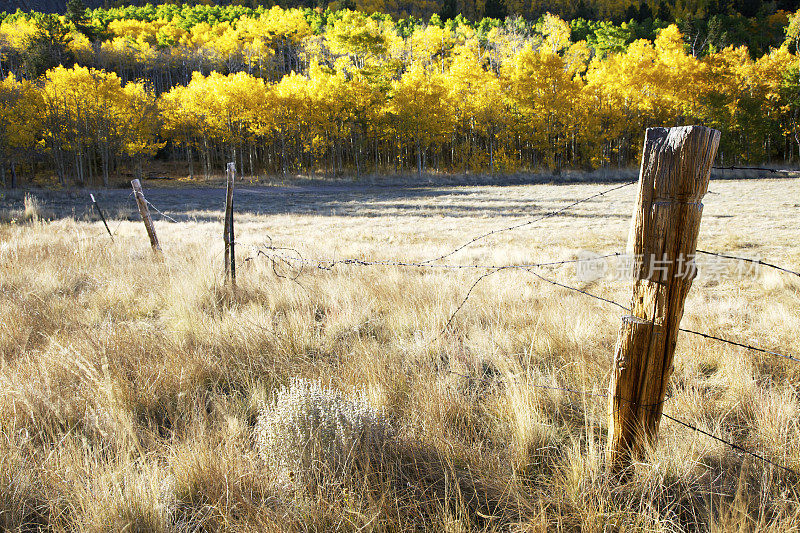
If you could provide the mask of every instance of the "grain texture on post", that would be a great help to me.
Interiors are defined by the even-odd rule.
[[[146,229],[152,249],[156,252],[161,252],[161,250],[150,213],[142,189],[139,179],[133,179],[131,183],[136,201],[138,206],[139,212]]]
[[[616,345],[609,389],[609,425],[607,458],[612,472],[624,469],[650,445],[655,444],[667,386],[671,374],[675,347],[685,300],[696,273],[694,257],[702,212],[702,199],[707,191],[711,168],[719,143],[719,131],[697,126],[670,128],[651,128],[646,131],[640,174],[639,192],[628,241],[628,254],[634,258],[633,273],[634,285],[630,316],[624,316]]]

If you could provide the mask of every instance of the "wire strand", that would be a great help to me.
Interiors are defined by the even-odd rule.
[[[700,433],[726,445],[740,452],[751,456],[773,466],[781,469],[792,474],[797,475],[796,471],[788,467],[779,464],[734,442],[726,440],[685,421],[667,414],[662,411],[659,415],[672,421],[693,431]],[[525,379],[525,385],[534,388],[549,390],[559,391],[582,396],[589,396],[603,398],[608,398],[610,394],[606,393],[565,387],[560,387],[549,385],[544,385],[533,382],[529,379]],[[487,382],[488,380],[480,376],[471,376],[454,371],[448,369],[448,373],[469,379],[475,379]],[[640,405],[637,407],[648,409],[652,409],[658,405],[663,403],[671,397],[669,395],[662,400],[652,404]],[[626,402],[634,403],[632,401],[617,397],[616,399]],[[506,382],[503,380],[497,380],[500,382]]]
[[[752,167],[730,166],[712,166],[712,169],[717,170],[751,170],[764,171],[772,173],[789,173],[793,170],[785,169],[774,169],[763,167]]]
[[[787,359],[800,363],[800,358],[768,350],[755,346],[696,331],[685,328],[679,328],[680,331],[744,348],[753,351]],[[527,271],[538,278],[546,282],[584,295],[616,306],[627,312],[631,312],[630,308],[616,301],[595,295],[584,290],[551,280],[533,271]]]
[[[800,272],[796,271],[763,261],[749,258],[724,254],[720,253],[697,249],[696,252],[697,253],[734,260],[743,261],[765,266],[800,277]]]
[[[475,237],[447,253],[437,257],[422,262],[426,264],[436,262],[451,256],[478,241],[493,235],[527,226],[562,213],[577,205],[605,195],[609,193],[629,186],[639,182],[635,180],[605,190],[585,198],[576,201],[559,209],[527,221],[485,233]]]
[[[741,452],[756,458],[766,463],[781,469],[797,476],[797,471],[781,465],[763,456],[745,448],[731,441],[726,440],[711,433],[682,420],[676,418],[662,412],[662,416],[689,429],[707,436],[728,446]]]
[[[508,264],[433,264],[422,262],[386,260],[374,260],[354,258],[340,259],[319,258],[311,259],[306,259],[294,248],[274,246],[270,245],[250,245],[255,251],[255,256],[263,256],[269,258],[283,259],[290,262],[296,262],[324,270],[330,270],[339,265],[372,266],[383,266],[438,269],[462,269],[485,270],[510,269],[524,269],[563,265],[581,262],[585,260],[580,258],[534,263]],[[288,256],[277,254],[268,254],[272,250],[289,250],[295,253],[295,256]],[[622,255],[619,251],[605,255],[593,256],[593,260],[610,258]],[[256,258],[252,256],[244,259],[244,261],[250,261]],[[236,245],[245,246],[249,245],[236,241]]]
[[[145,198],[144,197],[145,202],[151,207],[160,215],[164,218],[174,223],[178,223],[178,221],[168,215],[165,214],[161,211],[147,199]]]

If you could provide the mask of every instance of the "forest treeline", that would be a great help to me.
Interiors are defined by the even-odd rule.
[[[203,14],[215,9],[213,16],[225,18],[232,8],[238,13],[251,14],[255,10],[278,6],[284,8],[308,8],[333,11],[351,9],[367,13],[385,13],[396,19],[428,20],[435,14],[444,20],[460,15],[473,23],[485,18],[504,19],[509,16],[535,20],[547,12],[568,20],[583,18],[589,20],[608,20],[617,23],[634,20],[641,23],[649,19],[659,19],[666,22],[678,22],[682,31],[703,32],[711,27],[713,34],[727,32],[737,40],[761,37],[747,33],[748,26],[759,33],[765,19],[780,11],[792,12],[800,8],[800,0],[681,0],[352,0],[215,0],[195,0],[184,2],[177,0],[160,0],[161,6],[140,9],[148,4],[148,0],[82,0],[89,7],[102,9],[106,17],[117,16],[120,7],[126,13],[124,18],[147,17],[159,10],[157,17],[170,19],[173,14],[199,9]],[[6,0],[6,10],[31,9],[52,13],[65,13],[77,0]],[[713,28],[722,28],[723,32],[717,32]]]
[[[170,6],[72,11],[63,16],[20,13],[0,16],[0,174],[3,185],[51,177],[63,184],[108,184],[124,169],[140,171],[153,158],[184,161],[188,175],[217,173],[226,160],[235,160],[242,175],[317,173],[329,175],[417,171],[504,173],[543,169],[621,167],[636,163],[645,127],[702,123],[724,132],[720,156],[726,164],[774,161],[795,165],[800,155],[800,83],[796,51],[800,29],[800,13],[774,12],[760,33],[772,35],[759,54],[744,45],[726,45],[656,18],[617,24],[609,21],[565,20],[549,13],[532,22],[519,17],[471,22],[460,16],[445,20],[434,14],[427,22],[348,10]]]

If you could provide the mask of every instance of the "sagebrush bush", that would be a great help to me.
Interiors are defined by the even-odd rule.
[[[389,440],[395,437],[393,427],[383,411],[370,403],[364,390],[357,390],[348,395],[324,386],[321,382],[292,377],[289,385],[278,390],[271,403],[263,408],[259,414],[255,430],[257,447],[260,455],[275,473],[280,483],[308,484],[324,478],[333,482],[352,472],[356,465],[376,460]]]

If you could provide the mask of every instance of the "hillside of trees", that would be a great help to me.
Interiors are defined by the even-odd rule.
[[[548,13],[532,21],[521,17],[472,21],[460,15],[446,20],[435,14],[424,20],[344,9],[171,5],[85,10],[75,1],[63,16],[29,13],[0,14],[0,179],[6,187],[29,181],[108,186],[125,170],[139,172],[153,160],[182,161],[189,176],[218,172],[227,160],[235,160],[244,175],[319,173],[327,175],[410,172],[504,173],[544,169],[622,167],[636,163],[645,127],[701,123],[722,130],[724,164],[775,162],[795,165],[800,157],[800,76],[797,53],[800,15],[776,10],[770,16],[748,19],[739,13],[725,16],[748,21],[747,39],[736,37],[737,25],[704,20],[705,27],[653,17],[617,23],[608,20],[566,19]]]
[[[618,23],[634,19],[641,22],[649,18],[659,18],[665,21],[706,21],[714,17],[766,18],[780,11],[792,12],[800,8],[800,0],[775,0],[768,2],[757,0],[512,0],[284,0],[240,0],[206,1],[184,2],[184,4],[201,5],[239,6],[256,9],[277,6],[287,9],[291,8],[352,9],[371,14],[375,12],[386,13],[395,18],[414,17],[427,20],[435,13],[444,19],[454,18],[459,14],[474,22],[486,17],[503,19],[508,16],[521,16],[527,19],[535,19],[548,12],[568,20],[576,18],[610,20]],[[67,11],[70,0],[9,0],[2,5],[3,9],[12,12],[18,10],[62,14]],[[148,3],[165,4],[181,4],[175,1],[149,2],[145,0],[83,0],[84,7],[109,9],[130,6],[142,6]]]

